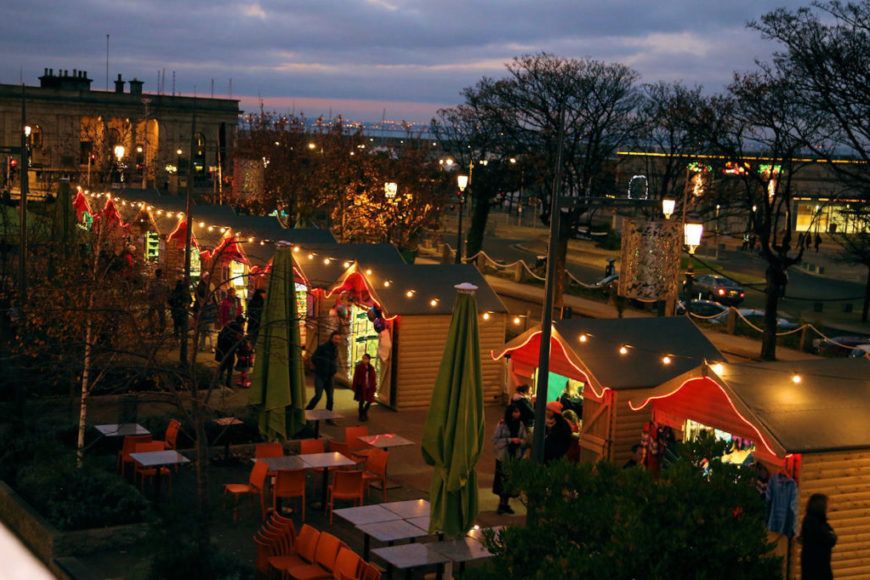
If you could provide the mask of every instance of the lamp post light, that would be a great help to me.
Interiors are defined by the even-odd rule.
[[[684,225],[684,242],[688,249],[689,254],[689,258],[687,266],[686,279],[686,307],[688,312],[688,304],[691,299],[694,273],[693,270],[693,257],[696,250],[701,243],[703,232],[703,224],[695,222],[686,222]]]
[[[674,213],[675,209],[676,200],[667,198],[662,198],[662,211],[664,216],[666,220],[669,220]]]
[[[455,263],[459,265],[462,261],[462,224],[464,200],[464,192],[468,184],[470,178],[466,175],[462,174],[457,176],[457,182],[459,190],[459,202],[458,206],[459,210],[458,215],[457,244],[455,259]],[[447,160],[452,163],[452,160]]]
[[[397,187],[398,187],[396,182],[386,182],[384,185],[385,195],[386,199],[392,202],[396,198],[397,192]]]
[[[117,169],[119,176],[119,180],[122,184],[124,181],[124,176],[122,166],[122,161],[124,157],[126,150],[123,145],[118,144],[114,147],[113,151],[117,162]]]

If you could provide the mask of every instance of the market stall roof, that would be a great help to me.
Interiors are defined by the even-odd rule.
[[[354,262],[363,270],[378,270],[381,265],[401,265],[406,264],[397,249],[393,245],[383,243],[377,244],[351,243],[346,244],[332,243],[307,243],[301,240],[294,255],[297,269],[303,276],[307,285],[312,288],[330,288],[341,278]]]
[[[710,367],[709,378],[719,385],[741,417],[765,433],[769,433],[785,453],[806,453],[870,448],[870,361],[865,359],[839,358],[835,359],[816,359],[797,361],[714,365]],[[631,402],[632,409],[641,409],[653,400],[674,396],[682,389],[698,388],[698,382],[675,380],[657,387],[649,396]]]
[[[507,313],[507,309],[476,267],[471,264],[430,265],[395,263],[350,268],[331,291],[340,291],[343,285],[361,278],[375,301],[388,317],[399,315],[451,315],[456,294],[455,285],[467,282],[479,287],[476,293],[478,309],[481,313]]]
[[[660,317],[652,318],[595,319],[575,318],[555,322],[551,341],[561,348],[551,348],[551,357],[562,357],[567,365],[572,366],[598,389],[607,388],[616,390],[654,387],[677,376],[702,366],[705,361],[721,361],[725,358],[692,321],[684,317]],[[511,341],[501,353],[493,353],[493,358],[498,359],[507,356],[526,361],[533,366],[537,366],[541,330],[539,324]]]

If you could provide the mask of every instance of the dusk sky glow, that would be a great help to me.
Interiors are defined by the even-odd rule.
[[[504,63],[519,54],[545,50],[564,57],[586,57],[624,62],[641,72],[643,81],[680,80],[718,90],[730,80],[733,71],[751,69],[755,58],[767,58],[772,47],[744,24],[781,4],[784,0],[733,0],[727,3],[686,0],[655,2],[640,0],[262,0],[254,3],[225,0],[79,0],[62,4],[52,0],[15,0],[5,6],[0,29],[0,82],[34,84],[45,67],[87,70],[97,89],[105,88],[105,34],[110,33],[110,75],[145,80],[145,92],[156,91],[158,71],[166,68],[166,92],[171,91],[171,73],[175,69],[177,93],[209,95],[212,78],[216,95],[226,95],[231,77],[234,97],[242,99],[242,109],[253,110],[260,94],[267,110],[304,112],[308,117],[331,111],[358,120],[379,120],[384,108],[388,118],[426,122],[438,107],[459,103],[461,90],[484,76],[501,77]]]

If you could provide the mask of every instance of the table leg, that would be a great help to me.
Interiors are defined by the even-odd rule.
[[[322,482],[321,499],[321,510],[324,511],[326,510],[328,481],[329,470],[325,468],[323,470]]]
[[[315,439],[320,438],[320,421],[315,419],[314,424],[314,435]]]
[[[161,474],[162,466],[157,466],[156,469],[154,481],[155,491],[155,501],[159,500],[161,492]]]
[[[364,561],[370,561],[370,536],[364,533]]]

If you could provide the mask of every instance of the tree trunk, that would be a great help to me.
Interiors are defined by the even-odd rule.
[[[81,394],[76,452],[77,467],[81,467],[83,463],[88,403],[90,375],[92,356],[93,326],[93,317],[94,300],[96,295],[95,288],[98,279],[100,250],[103,237],[102,233],[105,226],[101,225],[97,234],[96,245],[92,250],[93,256],[90,286],[88,293],[85,329],[85,338],[83,364],[81,383]]]
[[[868,265],[868,271],[867,278],[865,286],[865,294],[863,303],[862,314],[862,322],[868,322],[868,309],[870,309],[870,265]]]
[[[782,286],[781,280],[785,276],[772,264],[768,266],[766,273],[766,284],[765,291],[766,297],[764,315],[764,329],[762,341],[761,359],[767,361],[776,361],[778,303]]]
[[[195,433],[196,457],[195,467],[196,479],[197,507],[197,528],[196,538],[199,556],[204,561],[210,557],[211,548],[210,535],[210,501],[208,485],[208,464],[209,460],[208,445],[204,425],[203,409],[197,393],[192,398],[192,415]]]
[[[466,250],[466,256],[471,257],[481,251],[490,209],[489,196],[482,196],[486,199],[479,199],[475,200],[472,214],[470,227],[467,235]]]

